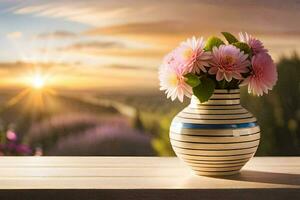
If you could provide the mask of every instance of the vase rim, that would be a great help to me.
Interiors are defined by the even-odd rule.
[[[225,89],[216,89],[213,94],[208,101],[201,103],[198,98],[194,95],[192,95],[191,100],[191,104],[206,105],[239,105],[240,103],[240,89],[233,89],[229,90]]]

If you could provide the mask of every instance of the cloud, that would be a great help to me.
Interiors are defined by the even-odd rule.
[[[53,70],[60,71],[64,71],[71,68],[70,67],[75,64],[67,63],[45,62],[29,62],[18,61],[14,62],[0,62],[0,71],[1,75],[5,74],[9,75],[21,73],[21,74],[26,72],[29,71],[34,71],[35,69],[39,69],[43,71],[49,71]]]
[[[160,34],[158,35],[165,34],[177,34],[186,33],[200,29],[195,26],[185,26],[188,24],[177,21],[157,21],[155,22],[144,22],[132,23],[117,25],[115,25],[107,27],[102,27],[91,29],[85,32],[85,34],[90,35],[99,35],[103,34],[105,35],[134,34],[138,35],[141,34],[153,35]]]
[[[152,68],[146,67],[148,68],[138,66],[130,65],[112,64],[114,65],[110,65],[106,67],[112,69],[132,70],[138,70],[153,71],[157,71],[157,68]]]
[[[155,22],[133,23],[105,27],[93,28],[83,33],[84,34],[90,36],[113,36],[146,43],[156,46],[159,52],[158,56],[169,51],[171,49],[178,45],[179,42],[194,35],[198,37],[200,32],[202,36],[207,37],[210,35],[215,35],[224,38],[220,34],[216,27],[211,27],[202,29],[202,26],[194,26],[188,22],[178,21],[162,21],[160,22]],[[300,30],[279,30],[275,31],[271,30],[264,31],[260,30],[254,30],[249,32],[265,42],[266,48],[269,48],[276,61],[280,56],[281,52],[287,55],[290,54],[287,52],[299,51],[300,47]],[[237,34],[237,33],[242,30],[234,29],[233,33]]]
[[[300,32],[300,26],[299,22],[300,14],[300,5],[293,0],[279,1],[258,0],[250,1],[241,1],[231,0],[227,1],[215,0],[206,0],[200,1],[192,0],[188,3],[184,0],[162,1],[152,1],[142,0],[138,1],[132,0],[124,0],[98,1],[88,0],[84,1],[76,0],[49,1],[30,1],[15,7],[12,11],[16,14],[28,14],[40,17],[59,18],[74,22],[78,22],[92,26],[90,30],[88,30],[83,34],[92,35],[111,35],[128,37],[133,40],[137,40],[164,46],[173,47],[175,43],[186,37],[193,35],[197,35],[205,36],[222,31],[230,31],[234,33],[241,31],[251,32],[253,34],[280,34],[288,32]]]
[[[122,43],[111,41],[85,41],[81,42],[78,42],[63,48],[63,50],[76,50],[93,49],[100,49],[117,48],[125,48],[125,47]]]
[[[37,38],[44,39],[60,39],[73,38],[79,35],[76,35],[78,34],[68,31],[59,30],[57,31],[45,33],[41,33],[37,35]]]
[[[192,0],[188,1],[184,0],[155,1],[143,0],[120,0],[100,1],[88,0],[84,1],[78,0],[47,0],[41,1],[32,0],[28,1],[16,1],[8,11],[18,15],[26,15],[37,19],[46,18],[46,31],[58,27],[64,29],[51,32],[46,32],[36,35],[42,39],[58,39],[58,41],[50,42],[41,40],[31,46],[26,42],[16,44],[21,46],[24,53],[32,52],[36,48],[44,50],[38,54],[32,53],[34,59],[69,62],[81,61],[80,67],[70,64],[62,65],[53,63],[48,65],[41,63],[0,63],[1,79],[7,77],[15,80],[17,75],[38,65],[45,70],[52,70],[61,76],[59,84],[73,87],[111,87],[112,83],[116,87],[130,87],[134,89],[138,86],[142,87],[146,86],[153,87],[157,82],[157,75],[156,68],[160,63],[163,55],[176,46],[184,39],[193,35],[206,37],[213,34],[222,37],[218,32],[223,31],[229,31],[235,34],[240,31],[247,31],[261,39],[272,54],[275,59],[282,54],[288,55],[293,50],[300,52],[300,26],[299,22],[300,16],[300,4],[293,0],[277,1],[262,0],[244,1],[230,0],[226,1],[220,0],[204,0],[200,1]],[[42,30],[40,26],[28,21],[25,27],[26,31],[34,32],[36,30]],[[22,32],[7,33],[8,38],[14,39],[22,37]],[[81,33],[71,32],[74,30],[81,30]],[[73,38],[65,43],[63,39]]]
[[[160,58],[167,52],[157,50],[149,49],[141,50],[143,49],[106,49],[90,48],[84,49],[78,50],[80,49],[74,49],[68,48],[66,49],[58,49],[61,51],[67,51],[70,53],[78,54],[78,55],[82,54],[99,57],[107,56],[120,57],[131,57],[150,58]]]
[[[29,14],[39,16],[54,18],[60,18],[71,21],[83,23],[97,27],[101,27],[124,24],[154,21],[167,21],[169,20],[189,22],[203,31],[211,27],[221,29],[227,28],[231,30],[241,29],[260,30],[269,30],[280,31],[294,29],[299,30],[299,22],[300,12],[299,14],[300,5],[293,0],[279,1],[258,0],[252,1],[237,1],[233,0],[225,1],[216,0],[212,1],[207,0],[199,1],[192,0],[188,3],[184,0],[162,1],[152,1],[142,0],[138,1],[134,0],[124,0],[98,1],[88,0],[84,1],[76,0],[49,1],[29,1],[15,7],[12,11],[16,14]]]
[[[96,56],[111,56],[132,57],[160,57],[166,52],[162,50],[158,49],[148,48],[140,48],[129,46],[126,45],[120,42],[114,41],[82,41],[84,42],[79,42],[63,47],[61,47],[57,48],[57,51],[67,52],[77,54],[84,54]]]
[[[2,73],[5,72],[9,73],[14,72],[26,71],[28,69],[33,69],[33,68],[38,66],[46,69],[53,65],[52,63],[34,63],[19,61],[15,61],[17,62],[0,62],[0,70]]]
[[[170,37],[175,36],[197,34],[202,33],[202,35],[206,35],[220,32],[220,28],[212,26],[208,26],[204,30],[202,26],[195,26],[193,22],[181,21],[173,21],[168,21],[143,22],[133,23],[128,23],[119,25],[115,25],[103,27],[93,28],[83,32],[83,35],[89,35],[93,36],[102,35],[114,35],[121,36],[119,35],[131,36],[129,35],[141,36],[146,35],[150,37],[157,36],[163,36],[165,35]],[[275,31],[265,30],[253,29],[250,32],[261,35],[270,36],[270,35],[277,36],[300,36],[300,30],[279,30]],[[232,32],[239,32],[243,30],[237,28],[230,31]]]
[[[133,8],[118,6],[114,3],[112,3],[104,1],[99,2],[90,0],[84,1],[75,0],[75,1],[63,1],[42,1],[44,2],[36,1],[26,2],[15,8],[13,12],[16,14],[31,14],[42,17],[61,18],[71,21],[76,22],[92,25],[109,24],[113,22],[118,23],[122,21],[127,14],[133,11]]]
[[[23,36],[22,32],[18,31],[13,32],[7,33],[6,37],[7,35],[7,38],[12,39],[18,39],[22,37]]]
[[[201,30],[203,28],[196,26],[190,22],[169,20],[165,21],[157,21],[145,22],[129,23],[118,25],[107,26],[105,27],[92,28],[82,33],[83,35],[90,36],[112,36],[124,38],[128,39],[132,41],[137,41],[142,42],[156,46],[161,49],[165,49],[164,52],[171,47],[177,46],[178,42],[186,38],[194,35],[198,36],[201,31],[202,31],[202,36],[207,36],[213,32],[213,28],[206,28],[206,30]]]

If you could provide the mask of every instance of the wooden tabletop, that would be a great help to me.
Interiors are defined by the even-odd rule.
[[[0,199],[24,199],[24,196],[30,195],[31,199],[38,198],[49,199],[65,199],[69,195],[74,199],[85,198],[90,195],[91,199],[121,197],[127,197],[127,199],[147,199],[165,197],[162,199],[179,199],[189,194],[191,198],[199,199],[207,197],[216,198],[222,196],[222,199],[230,199],[241,196],[250,197],[258,196],[263,198],[272,195],[272,198],[278,199],[290,197],[300,197],[300,157],[255,157],[244,167],[240,174],[231,176],[214,178],[212,177],[196,176],[175,157],[2,157],[0,160]],[[54,198],[50,195],[56,195]]]

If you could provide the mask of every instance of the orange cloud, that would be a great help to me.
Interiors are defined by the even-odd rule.
[[[136,1],[132,0],[120,1],[121,0],[101,1],[83,1],[76,0],[72,1],[44,1],[40,3],[25,3],[12,9],[15,14],[22,14],[63,19],[88,25],[92,27],[83,33],[85,36],[106,36],[121,37],[129,40],[142,42],[149,44],[163,52],[171,49],[177,45],[180,41],[192,35],[199,36],[207,36],[212,34],[216,34],[221,31],[229,31],[235,33],[242,31],[246,31],[258,36],[262,35],[272,39],[274,45],[278,46],[275,39],[277,35],[283,35],[280,37],[288,40],[291,38],[290,33],[296,33],[296,48],[292,47],[285,47],[281,46],[284,52],[299,48],[299,38],[300,26],[299,22],[300,14],[300,5],[292,1],[262,1],[258,0],[252,1],[191,1],[187,2],[183,0],[165,1],[154,1],[150,2],[145,0]],[[102,54],[106,52],[96,51]],[[125,56],[131,54],[126,52]],[[115,49],[112,54],[116,54]]]
[[[36,37],[40,39],[60,39],[73,38],[79,35],[76,35],[78,34],[69,31],[65,31],[59,30],[58,31],[43,33],[38,34]]]
[[[61,47],[57,49],[58,51],[69,52],[75,54],[84,54],[98,56],[111,56],[132,57],[151,57],[155,58],[163,56],[166,52],[166,51],[160,49],[154,48],[140,48],[129,46],[126,45],[120,42],[114,41],[86,41],[82,42],[78,42],[64,47]]]

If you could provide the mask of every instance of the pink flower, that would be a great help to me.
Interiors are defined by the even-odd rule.
[[[196,39],[195,37],[191,37],[193,38],[188,39],[184,42],[182,42],[175,52],[176,60],[184,65],[185,68],[187,72],[198,73],[202,72],[201,71],[205,72],[207,71],[205,67],[206,65],[208,68],[210,57],[211,59],[211,55],[209,52],[205,52],[203,49],[205,44],[203,38]]]
[[[248,87],[248,91],[249,93],[253,93],[255,95],[262,96],[264,92],[265,93],[267,94],[269,89],[270,91],[275,84],[277,80],[277,70],[275,65],[270,55],[266,53],[260,53],[252,57],[252,70],[250,76],[245,79],[241,85],[244,85],[249,84]]]
[[[8,130],[6,133],[6,135],[7,139],[13,141],[17,140],[17,136],[15,132],[11,130]]]
[[[244,33],[239,33],[240,40],[243,42],[247,43],[250,47],[252,49],[253,55],[255,55],[259,53],[267,53],[268,51],[269,50],[265,49],[263,43],[259,40],[255,38],[249,34],[246,33],[242,34]]]
[[[229,82],[234,78],[239,80],[244,78],[241,75],[241,73],[245,73],[249,71],[247,67],[251,64],[250,63],[247,59],[248,55],[243,53],[239,49],[232,45],[222,45],[218,47],[220,48],[214,47],[212,50],[212,61],[211,66],[208,72],[210,74],[216,74],[216,81],[220,81],[224,79]]]
[[[173,51],[166,56],[159,70],[160,90],[165,90],[167,95],[167,98],[171,98],[173,102],[177,97],[181,102],[183,102],[184,95],[185,96],[191,97],[192,92],[192,88],[185,82],[185,76],[184,78],[185,71],[183,65],[180,64],[174,57],[174,51]]]

